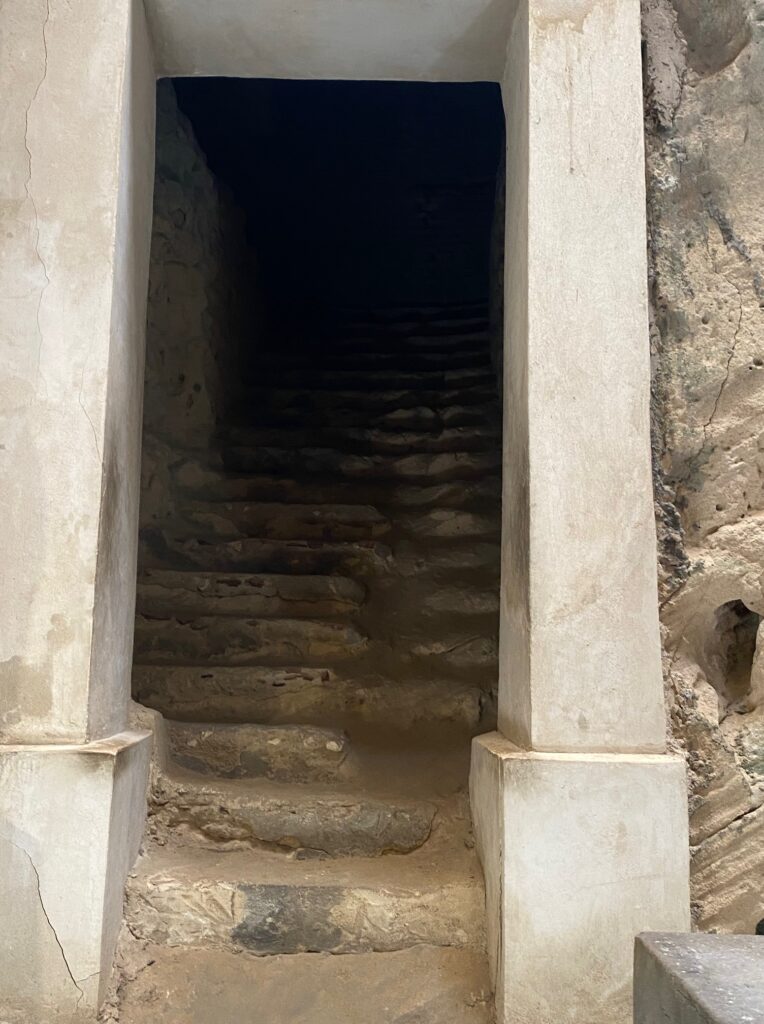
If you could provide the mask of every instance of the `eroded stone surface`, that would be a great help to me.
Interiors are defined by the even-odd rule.
[[[120,1024],[175,1024],[181,1019],[188,1024],[242,1024],[242,1007],[251,1005],[253,993],[257,993],[257,1019],[264,1024],[391,1024],[442,1024],[453,1021],[462,1024],[490,1024],[493,1016],[483,957],[462,951],[421,947],[385,955],[361,954],[351,957],[293,955],[244,960],[234,954],[203,950],[174,950],[148,945],[131,956],[126,953],[121,964],[125,979]]]
[[[764,149],[764,116],[760,100],[764,69],[764,26],[760,4],[746,0],[721,5],[706,0],[643,0],[643,23],[646,42],[650,234],[654,375],[654,459],[667,688],[675,739],[688,753],[691,784],[690,801],[696,919],[704,927],[751,932],[762,910],[750,878],[761,869],[756,844],[758,808],[764,798],[764,717],[756,630],[763,611],[764,507],[762,436],[764,429],[764,287],[764,218],[762,214],[760,172]]]

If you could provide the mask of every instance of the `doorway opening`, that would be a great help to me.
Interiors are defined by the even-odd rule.
[[[147,941],[257,954],[398,952],[412,958],[419,985],[399,988],[403,1017],[425,997],[465,1022],[491,1019],[483,944],[483,890],[472,841],[467,789],[470,738],[494,727],[497,672],[501,510],[500,328],[503,202],[496,192],[504,141],[499,86],[187,79],[160,83],[145,403],[142,508],[133,687],[137,716],[151,721],[164,755],[153,782],[147,851],[130,886],[131,931]],[[312,977],[306,988],[323,1000],[336,982]],[[220,924],[221,891],[238,893],[225,926]],[[124,997],[140,1001],[139,980]]]

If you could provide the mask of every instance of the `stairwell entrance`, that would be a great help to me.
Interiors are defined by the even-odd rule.
[[[123,956],[136,960],[121,993],[121,1021],[202,1020],[200,997],[239,951],[239,978],[217,1003],[216,1021],[238,1021],[249,992],[268,990],[273,955],[296,1001],[290,1021],[398,1019],[488,1021],[492,1015],[484,930],[484,894],[472,836],[467,791],[471,737],[494,728],[497,690],[501,509],[501,413],[497,372],[491,358],[491,309],[500,307],[501,273],[491,262],[504,117],[495,86],[205,80],[160,83],[144,424],[144,481],[133,682],[137,721],[152,725],[161,754],[150,797],[146,849],[128,889]],[[338,963],[320,953],[345,954],[341,975],[370,997],[356,1002],[337,982]],[[284,1020],[281,994],[270,1008],[260,1001],[261,1020]],[[219,921],[221,890],[235,894],[230,919]],[[413,988],[394,984],[400,974],[417,977]],[[195,966],[190,983],[182,951]]]
[[[0,789],[4,883],[0,896],[0,1007],[4,1019],[92,1023],[108,992],[125,883],[144,834],[150,736],[128,720],[140,490],[143,570],[184,575],[141,579],[135,691],[149,707],[172,691],[171,764],[158,764],[150,827],[156,843],[127,887],[130,922],[195,984],[214,960],[217,982],[201,991],[193,1009],[212,1019],[243,964],[261,967],[259,999],[293,999],[282,1014],[299,1021],[301,991],[277,954],[288,943],[339,953],[360,940],[371,953],[324,957],[318,952],[284,954],[293,968],[325,969],[324,993],[387,1023],[390,992],[402,1001],[400,1019],[422,1003],[421,978],[437,979],[431,1008],[465,1005],[467,987],[483,994],[481,883],[469,845],[461,739],[479,723],[493,654],[485,627],[463,632],[467,581],[478,621],[494,541],[489,504],[471,503],[497,474],[489,439],[463,394],[489,386],[465,341],[483,336],[484,312],[433,305],[382,319],[374,302],[324,318],[325,363],[316,366],[285,345],[261,364],[259,419],[229,420],[216,463],[193,456],[210,450],[237,365],[227,362],[244,298],[257,310],[246,240],[214,229],[231,211],[198,157],[175,149],[152,259],[161,261],[180,230],[184,248],[150,298],[160,334],[170,289],[191,270],[195,283],[182,303],[188,334],[217,338],[211,350],[149,349],[149,383],[175,367],[165,409],[148,388],[145,404],[166,432],[144,448],[144,488],[138,487],[157,76],[500,83],[507,127],[503,345],[491,354],[503,380],[501,547],[497,731],[472,740],[469,810],[483,874],[489,976],[500,1024],[627,1024],[634,934],[688,928],[686,795],[682,762],[666,755],[651,502],[644,181],[639,0],[296,1],[186,0],[38,0],[3,7],[0,69],[7,74],[3,161],[4,274],[4,459],[12,504],[2,556],[6,600],[0,662]],[[434,432],[451,443],[453,429],[473,436],[472,449],[421,450],[432,424],[371,394],[417,390],[433,371],[464,419]],[[297,664],[314,676],[264,679],[272,710],[293,699],[300,714],[267,728],[301,722],[288,747],[240,727],[256,718],[241,673],[262,666],[277,672]],[[350,719],[312,720],[309,708],[350,707],[344,666],[354,660],[384,681],[354,709],[353,743]],[[402,649],[407,652],[396,723],[418,740],[393,757],[377,743]],[[459,726],[448,746],[440,722],[418,719],[412,695],[433,664],[444,681],[431,705]],[[322,445],[300,434],[309,393],[359,394],[342,423],[308,403]],[[343,495],[299,492],[310,513],[297,519],[284,481],[341,477],[353,487]],[[400,496],[434,486],[454,497],[425,506],[376,498],[382,479]],[[460,552],[437,589],[416,590],[437,549]],[[380,970],[360,992],[346,969],[367,955]],[[183,833],[189,857],[163,863],[161,842]],[[365,610],[374,608],[392,652],[378,655]],[[387,450],[391,434],[418,439],[409,455]],[[401,614],[387,578],[417,595]],[[466,1011],[478,1020],[490,1012],[481,994]],[[241,585],[240,574],[270,577],[266,588]],[[460,363],[427,370],[431,351]],[[450,618],[449,640],[423,624]],[[210,250],[231,273],[209,274]],[[266,959],[229,957],[233,943]],[[190,208],[182,200],[189,182],[201,188]],[[316,311],[316,288],[302,305]]]

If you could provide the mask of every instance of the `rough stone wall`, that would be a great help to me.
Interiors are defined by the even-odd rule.
[[[759,0],[643,0],[648,166],[648,207],[651,272],[655,484],[666,683],[673,738],[688,753],[695,920],[700,928],[752,932],[764,913],[764,638],[760,625],[764,610],[764,168],[764,4]]]
[[[147,326],[141,526],[146,526],[172,512],[173,468],[181,463],[180,455],[209,451],[216,427],[236,393],[242,342],[252,345],[258,336],[260,318],[255,286],[255,268],[244,236],[244,217],[211,172],[187,118],[179,111],[172,82],[160,81],[157,99],[157,155]]]

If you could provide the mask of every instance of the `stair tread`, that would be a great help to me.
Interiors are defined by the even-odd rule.
[[[140,612],[136,615],[135,634],[135,661],[140,662],[183,662],[197,657],[210,664],[255,664],[273,659],[281,663],[292,663],[296,655],[321,662],[353,656],[367,645],[367,638],[355,628],[344,623],[299,619],[183,614],[176,611],[166,618],[151,617]]]
[[[368,454],[431,453],[496,449],[501,446],[500,431],[496,427],[474,425],[470,426],[442,427],[437,431],[395,430],[383,430],[348,426],[330,427],[314,426],[310,429],[289,427],[253,428],[235,428],[228,432],[227,443],[236,447],[269,447],[293,449],[327,448],[346,453]]]
[[[268,724],[238,723],[232,724],[180,722],[166,719],[164,725],[172,762],[182,768],[218,778],[267,778],[282,782],[324,781],[336,777],[348,753],[348,738],[341,730],[302,724]]]
[[[365,588],[349,578],[336,575],[300,575],[172,569],[144,568],[137,582],[137,609],[140,614],[194,616],[209,614],[246,617],[305,618],[354,614],[365,601]]]
[[[456,449],[445,452],[421,452],[410,454],[352,454],[333,448],[310,447],[293,449],[274,446],[227,446],[222,449],[225,466],[241,470],[251,470],[256,473],[273,471],[311,475],[340,476],[350,479],[373,479],[378,481],[386,478],[408,480],[447,481],[458,479],[468,479],[489,474],[498,474],[502,461],[501,451],[473,451]]]
[[[474,733],[480,728],[484,692],[470,679],[459,681],[443,678],[407,679],[403,681],[344,676],[326,668],[312,667],[243,667],[196,665],[137,665],[133,667],[133,683],[137,699],[169,715],[189,721],[235,722],[245,720],[267,723],[308,723],[343,727],[347,724],[394,728],[402,733],[444,721]]]
[[[482,891],[482,874],[473,851],[467,848],[461,836],[447,835],[414,850],[404,857],[391,855],[379,857],[307,858],[268,849],[236,849],[223,851],[170,842],[164,845],[150,844],[135,866],[131,888],[136,889],[144,878],[165,879],[176,885],[194,885],[198,880],[222,885],[340,887],[357,889],[398,891],[415,893],[457,885]]]
[[[144,950],[123,986],[120,1021],[124,1024],[222,1024],[391,1024],[489,1024],[492,1019],[486,963],[483,955],[457,949],[420,947],[383,954],[371,953],[342,957],[328,955],[298,954],[246,959],[229,952],[151,946]],[[253,993],[258,994],[253,1008]]]

